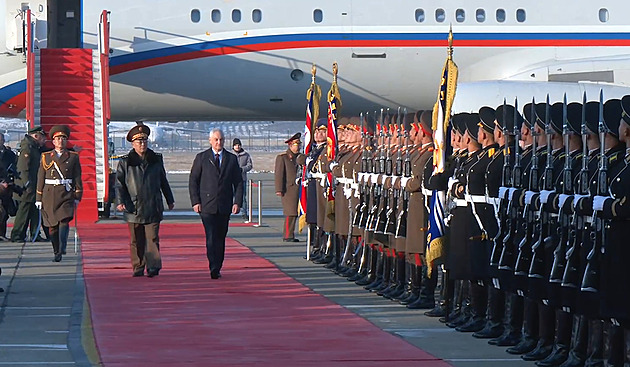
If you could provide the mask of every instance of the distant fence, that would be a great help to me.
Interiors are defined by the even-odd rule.
[[[224,131],[226,148],[231,148],[233,139],[237,138],[241,140],[243,147],[248,151],[260,151],[271,152],[282,151],[286,149],[285,140],[302,129],[300,122],[285,123],[276,124],[234,123],[219,125],[209,125],[206,131],[210,131],[214,128],[220,128]],[[209,148],[208,138],[210,133],[203,131],[166,127],[157,140],[153,137],[150,143],[151,147],[158,148],[162,151],[197,151]],[[110,151],[114,154],[121,154],[131,149],[131,143],[127,142],[124,136],[110,136]]]

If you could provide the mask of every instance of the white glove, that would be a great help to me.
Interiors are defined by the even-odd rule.
[[[330,170],[332,171],[334,167],[338,166],[339,163],[337,162],[331,162],[329,166]]]
[[[531,205],[532,204],[532,200],[536,192],[530,191],[526,191],[525,198],[525,202],[527,205]]]
[[[573,198],[573,204],[574,208],[580,207],[579,206],[579,201],[584,198],[589,196],[587,195],[579,195],[575,194]]]
[[[407,182],[412,178],[408,177],[402,177],[401,180],[401,188],[406,188],[407,184]]]
[[[352,190],[349,186],[345,186],[343,189],[343,192],[346,199],[349,199],[352,195]]]
[[[309,157],[306,158],[305,164],[307,167],[310,163],[311,162],[313,161],[313,158],[309,156]]]
[[[396,183],[399,178],[400,180],[400,176],[391,176],[392,180],[392,188]]]
[[[369,175],[369,180],[371,184],[375,184],[379,183],[377,181],[378,175],[376,174],[372,173],[370,174]]]
[[[548,200],[550,195],[556,191],[553,190],[542,190],[540,193],[540,199],[542,204],[546,204]]]
[[[357,172],[357,178],[359,182],[364,182],[363,177],[364,177],[364,173],[363,172],[359,172],[358,174]]]
[[[384,185],[386,180],[388,176],[387,176],[383,174],[381,177],[381,185]]]
[[[610,199],[611,201],[612,199],[612,197],[602,196],[595,196],[593,199],[593,209],[597,211],[602,211],[604,207],[606,201]]]
[[[501,199],[507,199],[506,193],[507,194],[509,190],[509,188],[501,186],[500,188],[499,186],[499,193],[498,197]]]
[[[37,201],[36,200],[35,205],[38,210],[41,210],[42,208],[42,203],[41,201]]]
[[[450,190],[453,186],[455,184],[460,181],[457,181],[459,180],[453,177],[449,177],[448,182],[448,184],[449,192]]]
[[[326,186],[326,176],[324,175],[325,176],[321,178],[320,182],[320,186],[325,188]]]
[[[508,196],[509,200],[513,200],[513,197],[515,193],[518,190],[515,188],[509,188],[508,191]]]
[[[560,209],[564,206],[565,202],[571,198],[572,197],[571,195],[561,194],[559,196],[559,207]]]

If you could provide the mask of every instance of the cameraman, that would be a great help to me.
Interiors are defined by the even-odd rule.
[[[27,229],[30,223],[31,239],[35,236],[37,229],[39,218],[39,214],[35,204],[35,200],[37,177],[41,155],[41,150],[45,143],[46,137],[44,131],[40,125],[29,130],[21,142],[19,155],[17,161],[17,166],[18,174],[14,181],[16,185],[23,188],[24,192],[21,196],[16,192],[13,197],[19,202],[11,237],[11,242],[24,242]],[[46,241],[43,237],[39,236],[35,241]]]
[[[13,184],[13,178],[10,171],[14,168],[17,158],[14,152],[7,146],[5,146],[5,138],[4,134],[0,133],[0,240],[8,241],[6,234],[8,217],[16,214],[17,209],[11,195]]]

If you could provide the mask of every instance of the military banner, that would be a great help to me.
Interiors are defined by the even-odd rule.
[[[327,144],[327,149],[326,154],[328,162],[332,162],[335,160],[337,152],[337,126],[338,112],[341,106],[341,100],[337,82],[337,76],[338,68],[337,63],[333,63],[333,79],[332,84],[327,96],[328,104]],[[327,186],[326,188],[328,204],[327,206],[326,215],[334,215],[334,192],[332,172],[327,172]]]
[[[444,173],[446,158],[447,136],[447,129],[449,122],[451,110],[455,95],[457,83],[458,71],[457,66],[452,59],[452,47],[453,37],[452,30],[449,30],[448,41],[448,56],[444,66],[437,99],[433,112],[432,125],[434,133],[433,174]],[[427,238],[427,250],[426,257],[430,274],[436,260],[442,258],[445,254],[445,240],[444,236],[445,222],[445,214],[444,210],[445,198],[445,191],[440,191],[434,190],[432,196],[430,204],[429,223]]]

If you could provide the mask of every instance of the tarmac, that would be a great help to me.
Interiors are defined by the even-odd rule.
[[[3,271],[0,284],[5,290],[0,296],[0,366],[103,366],[94,342],[89,308],[86,302],[80,244],[78,255],[73,252],[74,228],[70,234],[69,251],[61,263],[52,263],[51,243],[0,243],[0,265]],[[534,366],[532,362],[524,362],[519,357],[507,354],[503,348],[488,345],[486,340],[480,340],[446,327],[436,319],[423,316],[423,310],[411,310],[371,293],[322,267],[305,260],[305,237],[301,236],[302,242],[291,244],[281,242],[282,217],[263,217],[263,226],[232,226],[228,235],[275,265],[279,270],[317,293],[363,318],[382,330],[392,334],[454,366],[470,367],[483,366]],[[182,215],[168,216],[164,223],[201,223],[195,216]],[[129,262],[119,264],[123,268],[130,268]],[[231,221],[236,224],[244,221],[236,218]],[[112,223],[121,220],[106,220],[105,223]],[[363,342],[359,336],[355,343]],[[369,360],[362,364],[369,367]],[[343,330],[344,324],[336,326]]]

